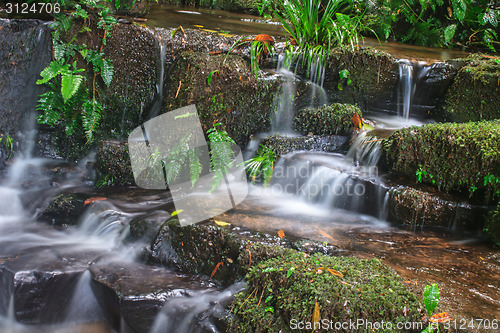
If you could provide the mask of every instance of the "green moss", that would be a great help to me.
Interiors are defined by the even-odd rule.
[[[500,201],[496,207],[497,208],[490,212],[484,228],[484,232],[498,245],[500,246]]]
[[[477,193],[488,192],[490,185],[485,184],[485,177],[492,175],[496,177],[500,176],[500,120],[473,122],[459,124],[453,123],[433,124],[417,127],[404,128],[396,131],[387,139],[383,143],[387,166],[394,173],[403,175],[415,179],[418,172],[422,181],[433,185],[446,191],[455,190],[467,192],[471,189],[478,189]]]
[[[123,185],[130,185],[135,183],[134,181],[132,169],[129,155],[127,142],[115,140],[104,140],[100,142],[96,158],[97,162],[96,167],[98,173],[98,177],[96,181],[96,187]]]
[[[497,119],[500,118],[500,61],[497,59],[487,58],[477,55],[471,55],[467,60],[467,64],[461,68],[447,92],[445,96],[443,109],[445,119],[451,121],[460,122]]]
[[[305,135],[311,132],[316,135],[323,135],[344,134],[348,133],[353,126],[352,119],[353,115],[357,113],[361,116],[361,112],[359,108],[354,105],[335,103],[327,106],[316,108],[310,108],[304,109],[298,112],[294,119],[293,126],[295,130]]]
[[[362,319],[373,322],[389,322],[394,323],[401,322],[418,321],[422,318],[419,313],[420,305],[416,297],[407,290],[395,273],[377,259],[366,260],[349,257],[332,257],[321,255],[308,256],[299,252],[293,252],[286,256],[272,259],[256,264],[246,277],[248,284],[247,289],[237,295],[232,307],[234,317],[231,323],[231,330],[235,332],[289,332],[291,320],[311,322],[316,302],[319,304],[320,318],[335,322],[346,322]],[[332,275],[327,269],[342,273],[343,277]],[[346,333],[353,329],[345,329]],[[405,317],[405,307],[407,312]]]
[[[245,145],[251,134],[262,132],[270,129],[270,120],[275,108],[273,101],[279,86],[278,78],[271,76],[263,77],[257,80],[251,71],[248,63],[239,56],[233,55],[227,57],[218,55],[214,56],[207,53],[191,52],[183,52],[176,60],[172,71],[167,80],[164,100],[165,112],[192,104],[196,105],[204,131],[213,127],[215,123],[220,122],[231,137],[240,145]],[[212,78],[209,85],[207,79],[212,72]]]

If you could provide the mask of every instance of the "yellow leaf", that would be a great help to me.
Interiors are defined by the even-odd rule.
[[[173,212],[172,211],[171,217],[175,216],[184,211],[185,210],[180,209],[182,210],[177,210]]]
[[[342,278],[344,277],[342,273],[338,271],[331,269],[327,268],[327,271],[331,273],[333,275],[338,276]]]
[[[285,234],[283,230],[279,230],[277,233],[280,238],[284,238],[285,236]]]
[[[221,221],[214,220],[215,224],[219,225],[220,226],[226,226],[231,224],[229,223],[228,223]]]
[[[194,27],[201,28],[203,28],[203,25],[194,25]]]
[[[320,313],[319,306],[318,302],[315,302],[315,304],[312,316],[312,321],[314,326],[312,327],[319,327],[320,317]]]
[[[208,29],[201,29],[201,30],[207,32],[216,33],[219,31]]]

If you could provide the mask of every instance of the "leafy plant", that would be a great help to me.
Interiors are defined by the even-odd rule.
[[[227,57],[231,53],[234,48],[239,47],[247,43],[251,43],[250,50],[251,69],[257,79],[259,72],[260,68],[259,63],[260,63],[262,54],[267,55],[274,56],[275,50],[273,44],[266,40],[261,40],[257,37],[265,35],[258,35],[254,38],[248,38],[242,37],[233,43],[226,56]]]
[[[348,86],[352,84],[352,81],[350,77],[350,73],[348,69],[344,69],[340,71],[339,70],[339,75],[340,81],[338,85],[338,89],[341,90],[343,90],[343,86],[342,84],[343,80],[347,80],[345,81]]]
[[[234,160],[234,153],[231,147],[231,144],[236,144],[232,138],[228,134],[225,130],[219,129],[221,125],[220,123],[216,123],[213,128],[207,131],[208,136],[210,143],[210,167],[212,172],[214,173],[211,191],[214,191],[222,181],[227,173],[229,173],[229,169],[233,166]]]
[[[0,144],[3,144],[4,146],[4,147],[9,154],[10,155],[6,158],[8,159],[12,158],[14,142],[12,137],[8,134],[4,136],[3,135],[0,135]]]
[[[254,183],[257,178],[262,178],[263,183],[267,186],[271,180],[273,171],[274,164],[276,160],[276,153],[268,147],[260,144],[260,147],[257,151],[254,157],[244,162],[245,167],[246,166],[249,177],[251,178]]]

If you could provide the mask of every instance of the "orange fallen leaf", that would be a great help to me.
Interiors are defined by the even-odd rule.
[[[336,270],[327,268],[326,270],[332,274],[333,275],[338,276],[342,278],[344,277],[342,273]]]
[[[335,241],[334,238],[322,230],[320,229],[318,229],[319,233],[323,236],[328,238],[329,239],[333,241]]]
[[[90,198],[89,198],[84,202],[84,206],[97,201],[103,201],[108,199],[104,197],[92,197]]]
[[[215,274],[217,271],[219,267],[223,265],[223,262],[219,262],[215,267],[212,273],[211,274],[210,278],[212,278]]]
[[[285,236],[285,234],[283,230],[279,230],[277,233],[280,238],[284,238]]]
[[[320,319],[320,313],[319,306],[318,302],[315,302],[315,304],[312,316],[312,321],[314,326],[312,327],[317,327],[315,326],[319,325]]]
[[[433,315],[430,319],[430,321],[434,323],[443,323],[452,320],[452,318],[445,312],[441,313],[440,313]]]

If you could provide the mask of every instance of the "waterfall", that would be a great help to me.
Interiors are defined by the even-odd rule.
[[[411,105],[413,94],[415,90],[414,82],[413,77],[413,65],[407,60],[399,60],[399,81],[398,104],[398,115],[407,121],[410,116]]]
[[[92,275],[89,270],[85,270],[78,280],[66,311],[64,322],[72,324],[82,322],[84,323],[104,321],[105,319],[103,312],[92,290],[91,284],[92,282]]]
[[[167,301],[158,315],[151,331],[153,333],[186,332],[184,333],[220,332],[218,328],[213,321],[214,318],[220,318],[227,315],[226,307],[231,303],[235,294],[245,289],[245,282],[239,282],[229,287],[223,291],[199,291],[193,292],[188,295],[171,298]]]
[[[166,48],[162,38],[153,32],[151,32],[158,44],[159,60],[157,71],[157,78],[156,89],[157,93],[148,111],[144,120],[148,120],[153,118],[159,115],[162,107],[163,99],[164,79],[165,71]],[[142,115],[142,109],[141,112]]]

